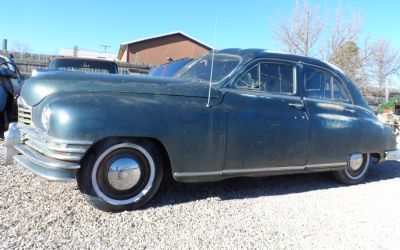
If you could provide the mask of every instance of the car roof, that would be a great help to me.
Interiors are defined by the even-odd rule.
[[[252,48],[248,49],[232,48],[228,48],[230,49],[216,50],[215,53],[221,53],[237,55],[242,58],[242,63],[246,63],[251,60],[257,58],[261,58],[265,57],[290,60],[295,61],[301,61],[301,62],[313,64],[321,66],[326,67],[338,73],[343,74],[343,72],[338,68],[330,64],[315,58],[297,55],[284,52],[276,51],[272,50],[260,49]]]
[[[97,58],[90,58],[76,57],[64,56],[58,56],[60,57],[55,57],[50,60],[68,60],[83,61],[96,61],[110,63],[115,63],[115,62],[110,60]]]

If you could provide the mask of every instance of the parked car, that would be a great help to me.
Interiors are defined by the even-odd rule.
[[[366,176],[371,161],[391,160],[400,158],[400,152],[396,148],[395,136],[390,128],[380,123],[350,79],[338,69],[318,60],[311,58],[253,49],[227,49],[208,54],[186,65],[175,78],[139,77],[118,75],[76,74],[65,72],[39,75],[26,80],[18,103],[23,107],[25,119],[19,122],[16,130],[9,131],[9,138],[20,138],[13,142],[18,154],[13,158],[27,169],[40,176],[55,181],[77,181],[80,190],[95,207],[108,211],[119,211],[139,208],[147,203],[157,191],[165,173],[171,172],[176,181],[188,182],[215,181],[238,176],[263,176],[326,171],[333,172],[336,179],[346,184],[359,184]]]
[[[149,76],[158,77],[173,77],[180,70],[186,65],[194,59],[187,58],[186,58],[174,61],[164,64],[158,66],[151,69],[148,74]]]
[[[100,59],[85,58],[71,57],[59,57],[51,59],[49,65],[49,69],[52,70],[80,71],[96,73],[113,74],[118,74],[118,67],[116,63],[112,61]]]
[[[9,122],[17,122],[17,117],[16,98],[20,91],[23,81],[23,80],[17,66],[14,62],[12,58],[4,55],[0,54],[0,140],[4,140],[4,133],[8,128]]]

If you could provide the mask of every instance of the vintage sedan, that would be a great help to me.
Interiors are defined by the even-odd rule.
[[[28,80],[23,87],[19,101],[20,120],[8,133],[7,147],[16,149],[14,159],[27,169],[40,176],[55,181],[77,180],[79,188],[93,206],[103,210],[110,211],[131,210],[145,205],[157,191],[166,173],[171,173],[175,181],[190,182],[213,181],[240,176],[264,176],[324,171],[333,173],[336,179],[346,184],[358,184],[366,176],[371,162],[398,159],[400,155],[393,132],[389,127],[379,122],[353,83],[339,69],[315,59],[256,49],[227,49],[204,55],[185,66],[176,78],[141,77],[117,75],[85,74],[62,72],[37,75]],[[14,154],[9,153],[6,158],[10,159]]]

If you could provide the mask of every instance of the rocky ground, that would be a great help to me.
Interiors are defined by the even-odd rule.
[[[145,249],[161,249],[248,248],[257,249],[264,248],[275,249],[279,248],[298,249],[397,249],[400,245],[400,162],[390,162],[372,166],[369,176],[364,183],[354,186],[343,186],[332,180],[328,174],[315,174],[284,176],[261,178],[247,178],[233,179],[215,183],[193,184],[172,183],[164,184],[152,202],[142,210],[115,214],[106,213],[92,208],[78,191],[75,183],[51,183],[33,175],[18,165],[5,166],[2,157],[0,163],[0,249],[19,248],[38,248]],[[0,142],[1,153],[3,148]]]

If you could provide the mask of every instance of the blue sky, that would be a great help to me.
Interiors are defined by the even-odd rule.
[[[240,47],[252,47],[274,49],[280,49],[271,39],[271,21],[277,14],[288,15],[295,4],[294,0],[271,1],[264,0],[230,1],[226,0],[214,1],[205,0],[199,1],[158,0],[148,1],[142,1],[64,0],[7,0],[1,2],[1,14],[3,22],[0,27],[0,39],[8,38],[10,48],[17,42],[27,44],[33,52],[56,54],[60,48],[71,48],[76,45],[83,49],[101,50],[99,44],[107,44],[112,46],[110,51],[117,52],[121,42],[123,42],[180,30],[211,46],[215,44],[215,48]],[[388,39],[394,47],[400,49],[399,11],[400,7],[400,1],[391,0],[383,1],[341,0],[343,6],[361,12],[363,19],[363,34],[369,34],[372,39],[376,39],[382,36]],[[309,1],[320,5],[324,13],[334,10],[338,4],[338,0],[332,1]],[[216,38],[214,42],[214,27],[216,16],[218,20]]]

